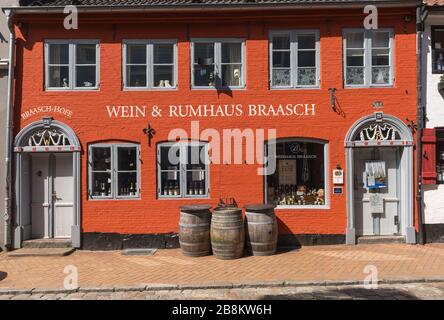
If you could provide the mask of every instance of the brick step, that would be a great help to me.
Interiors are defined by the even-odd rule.
[[[358,237],[358,244],[375,244],[394,243],[405,243],[405,238],[404,236],[392,235],[387,235],[383,236],[362,236]]]
[[[65,256],[69,255],[75,251],[75,248],[22,248],[10,252],[9,251],[8,256],[15,257],[58,257]]]
[[[30,240],[26,240],[22,242],[22,247],[25,248],[71,248],[72,246],[71,242],[70,240],[62,239],[34,239]]]

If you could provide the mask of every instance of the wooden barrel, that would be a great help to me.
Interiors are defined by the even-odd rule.
[[[242,209],[236,208],[218,208],[213,211],[211,221],[211,244],[214,256],[219,259],[234,259],[242,257],[243,255],[245,243],[245,233],[242,213]]]
[[[276,252],[278,235],[278,229],[276,217],[274,211],[275,206],[269,205],[255,204],[255,205],[246,205],[246,238],[248,250],[255,256],[263,256],[272,255]]]
[[[182,252],[185,256],[196,257],[210,255],[210,226],[211,216],[210,205],[187,205],[180,207],[179,234],[179,241]]]

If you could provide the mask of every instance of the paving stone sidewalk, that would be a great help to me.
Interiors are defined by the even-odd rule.
[[[326,280],[340,283],[347,281],[354,284],[362,283],[370,270],[377,271],[378,279],[387,280],[385,285],[397,282],[422,282],[434,280],[444,281],[444,244],[433,244],[424,246],[400,244],[377,244],[372,245],[344,246],[346,245],[304,247],[298,250],[282,251],[275,255],[266,257],[247,256],[237,260],[219,260],[212,256],[194,258],[184,257],[178,249],[160,250],[153,256],[124,256],[120,251],[106,252],[77,251],[70,256],[62,257],[13,257],[4,252],[0,253],[0,291],[4,296],[13,289],[17,289],[13,296],[20,295],[22,288],[25,296],[32,290],[35,296],[49,294],[47,288],[62,288],[66,275],[64,271],[66,266],[74,266],[78,271],[78,284],[81,290],[99,293],[120,295],[111,288],[128,288],[128,291],[141,291],[150,288],[148,295],[167,289],[180,292],[189,290],[213,287],[217,290],[225,290],[230,294],[237,292],[243,284],[250,284],[251,290],[257,290],[266,285],[271,290],[274,284],[276,290],[286,290],[295,284],[299,287],[305,283],[309,286],[313,284],[324,284]],[[86,292],[76,292],[71,295],[81,295]],[[54,294],[66,294],[55,290]]]

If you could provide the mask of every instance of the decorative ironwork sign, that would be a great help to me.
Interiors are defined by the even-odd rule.
[[[400,136],[396,129],[392,125],[384,123],[376,123],[371,125],[361,130],[358,137],[360,141],[380,141],[399,140]]]
[[[28,146],[39,146],[37,147],[44,146],[69,146],[70,142],[66,135],[56,129],[42,129],[35,132],[29,137],[28,142]]]

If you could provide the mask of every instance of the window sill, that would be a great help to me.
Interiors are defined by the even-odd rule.
[[[283,90],[319,90],[321,89],[320,86],[309,86],[305,87],[271,87],[269,88],[271,91],[278,90],[276,91]]]
[[[275,210],[329,210],[331,206],[327,205],[283,205],[277,205],[275,208]]]
[[[370,85],[356,86],[346,85],[345,84],[344,89],[367,89],[382,88],[386,88],[388,89],[395,88],[393,84],[390,84],[386,85]]]
[[[123,91],[176,91],[179,89],[176,87],[163,88],[151,87],[125,87],[124,86]]]
[[[191,90],[199,90],[212,91],[210,90],[219,91],[244,91],[246,90],[246,86],[238,87],[197,87],[193,86],[192,85]]]
[[[137,200],[141,200],[141,197],[127,197],[111,198],[101,197],[97,197],[91,198],[91,197],[87,199],[91,201],[125,201],[129,200],[132,201]]]
[[[87,88],[89,89],[83,88],[75,88],[71,89],[59,88],[61,89],[55,88],[46,88],[45,91],[48,92],[96,92],[100,91],[100,88],[98,87],[94,88]]]
[[[158,196],[157,200],[180,200],[197,199],[210,199],[210,196],[208,195],[197,195],[193,196]]]

